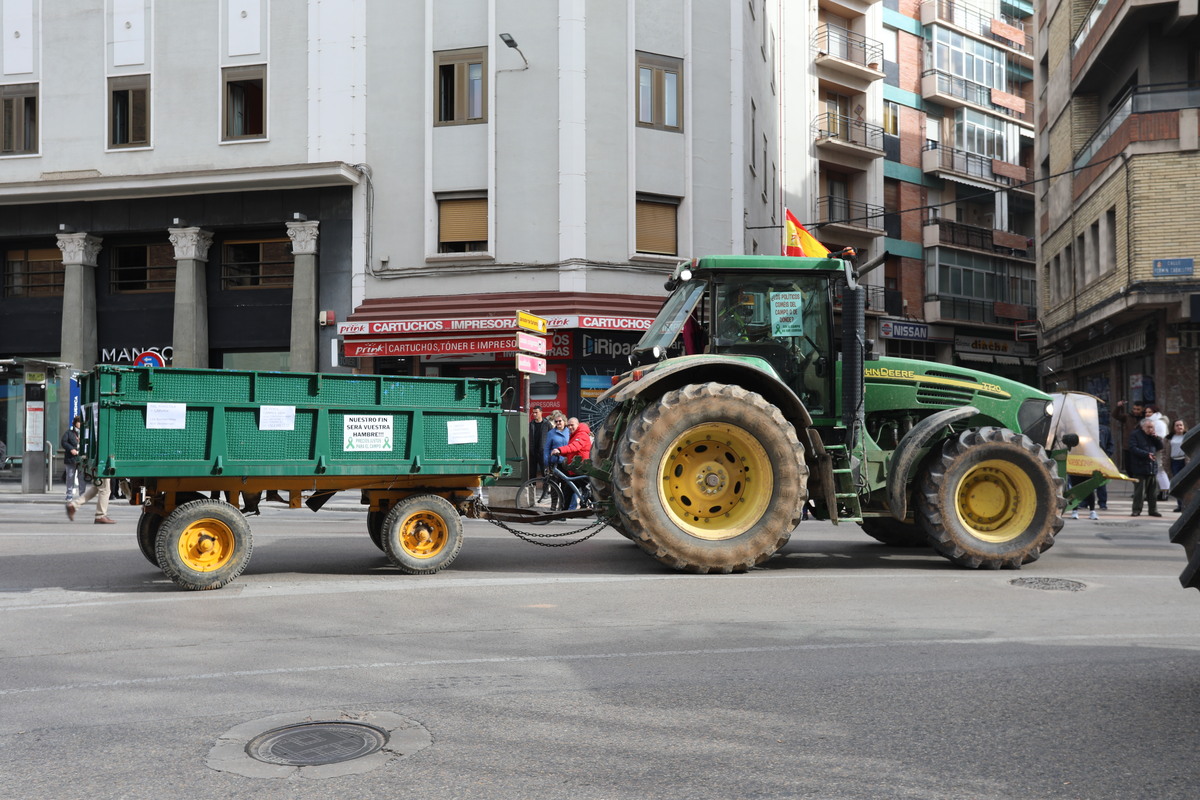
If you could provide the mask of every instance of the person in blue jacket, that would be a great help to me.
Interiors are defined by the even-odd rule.
[[[553,479],[553,468],[564,464],[565,458],[559,455],[550,455],[553,450],[568,444],[570,435],[566,427],[566,418],[560,411],[554,411],[550,417],[551,425],[543,437],[543,461],[547,478],[549,480]]]

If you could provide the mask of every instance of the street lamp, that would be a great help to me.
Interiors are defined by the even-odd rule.
[[[513,49],[520,55],[525,65],[520,70],[528,69],[529,65],[528,61],[519,47],[515,39],[509,33],[500,33],[499,37],[504,44]]]

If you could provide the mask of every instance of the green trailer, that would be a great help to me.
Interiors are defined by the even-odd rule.
[[[242,574],[252,553],[252,538],[248,518],[265,498],[317,510],[339,491],[358,491],[367,508],[368,535],[399,569],[410,574],[435,573],[452,563],[462,546],[461,514],[471,511],[482,484],[510,472],[505,456],[506,426],[499,380],[110,366],[102,365],[81,377],[81,398],[85,425],[83,469],[90,480],[115,479],[128,486],[130,502],[144,507],[136,531],[141,553],[183,589],[218,589]]]

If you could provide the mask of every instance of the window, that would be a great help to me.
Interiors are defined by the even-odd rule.
[[[678,201],[673,199],[647,196],[638,196],[636,204],[636,251],[642,253],[665,255],[678,255],[677,234],[677,217]]]
[[[439,220],[439,253],[467,253],[488,251],[488,201],[486,196],[443,198],[438,200]]]
[[[945,28],[934,26],[935,41],[933,54],[934,58],[934,67],[938,70],[990,88],[1006,90],[1006,78],[1007,60],[1004,51]]]
[[[446,51],[435,53],[435,95],[437,104],[435,123],[439,125],[478,123],[486,122],[486,47],[462,50]]]
[[[751,159],[750,168],[752,176],[757,174],[757,151],[755,147],[755,143],[757,139],[757,109],[755,101],[751,98],[750,106],[751,128],[750,142],[751,144],[750,148]]]
[[[293,280],[294,260],[290,239],[237,240],[227,241],[222,248],[222,289],[263,288],[291,288]]]
[[[11,250],[6,252],[5,263],[4,291],[5,297],[62,297],[65,272],[62,260],[62,252],[56,247],[43,249]]]
[[[1116,210],[1114,206],[1107,210],[1105,214],[1103,255],[1101,267],[1101,272],[1105,273],[1116,268],[1117,250],[1117,225]]]
[[[223,71],[224,89],[224,124],[223,141],[266,137],[265,121],[266,117],[266,65],[245,67],[228,68]]]
[[[109,78],[110,120],[109,146],[113,148],[144,146],[149,145],[149,105],[150,101],[149,84],[150,78],[147,74],[137,76]]]
[[[638,72],[637,103],[637,121],[640,126],[665,130],[682,131],[683,109],[683,61],[679,59],[639,52],[637,56]]]
[[[161,244],[116,246],[111,250],[110,269],[110,285],[112,293],[157,292],[173,292],[175,285],[176,264],[172,244]]]
[[[955,147],[966,152],[1006,161],[1006,133],[1009,129],[1009,124],[996,117],[967,108],[960,108],[955,113]]]
[[[38,119],[38,84],[14,84],[0,87],[0,118],[2,118],[2,134],[0,134],[0,155],[37,153],[38,139],[37,123]]]
[[[883,130],[885,134],[898,135],[899,123],[899,104],[893,101],[885,100],[883,112]]]

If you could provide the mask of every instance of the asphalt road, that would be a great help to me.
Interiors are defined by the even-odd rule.
[[[142,558],[133,539],[137,509],[113,506],[118,526],[92,526],[87,509],[70,525],[58,505],[0,504],[0,798],[665,798],[1196,798],[1200,725],[1200,593],[1178,586],[1183,551],[1166,540],[1170,517],[1069,522],[1054,549],[1019,572],[962,571],[930,553],[885,548],[853,530],[805,521],[780,556],[746,576],[691,576],[667,572],[611,531],[571,548],[537,548],[485,523],[468,521],[466,544],[456,564],[437,576],[397,574],[368,540],[362,512],[269,510],[254,521],[255,554],[245,575],[220,592],[181,592]],[[371,718],[390,713],[428,732],[427,747],[342,776],[323,777],[309,767],[281,777],[252,777],[213,765],[213,751],[232,730],[289,718]],[[1064,579],[1081,583],[1078,591],[1012,585],[1017,578]]]

